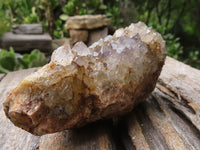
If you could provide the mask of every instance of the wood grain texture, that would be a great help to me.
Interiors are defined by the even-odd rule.
[[[115,150],[116,148],[115,144],[112,138],[109,130],[107,124],[104,124],[104,122],[99,122],[91,124],[79,129],[67,130],[60,132],[43,136],[42,135],[41,140],[40,149],[43,150],[70,150]]]
[[[161,150],[159,149],[170,150],[196,150],[200,149],[200,127],[199,129],[200,121],[200,71],[175,60],[171,58],[167,57],[166,61],[161,74],[157,83],[156,88],[149,98],[144,102],[140,104],[134,109],[132,113],[128,115],[128,132],[133,144],[137,150],[144,149]]]
[[[0,106],[0,150],[34,150],[38,149],[43,150],[87,150],[93,149],[98,150],[115,150],[116,148],[114,141],[111,136],[110,130],[107,123],[103,122],[91,124],[83,128],[79,129],[60,132],[53,134],[46,135],[41,137],[33,135],[21,129],[14,126],[6,117],[3,110],[2,104],[7,95],[11,92],[11,90],[17,86],[25,77],[31,73],[37,71],[37,67],[32,69],[24,70],[20,71],[12,72],[6,75],[7,76],[1,75],[0,77],[4,77],[0,83],[0,96],[1,94],[0,101],[1,105]]]
[[[127,115],[122,117],[117,124],[111,122],[113,121],[99,121],[88,125],[79,129],[67,130],[60,132],[39,137],[32,135],[25,131],[14,126],[5,116],[2,106],[3,101],[10,91],[29,74],[37,70],[37,68],[14,72],[5,75],[0,73],[0,104],[0,149],[5,150],[58,150],[125,150],[123,149],[132,150],[200,150],[200,77],[200,71],[186,65],[171,58],[167,57],[165,65],[157,83],[156,88],[152,94],[142,103],[137,106],[132,112]]]
[[[169,96],[168,100],[173,103],[173,108],[183,114],[186,118],[190,120],[195,127],[199,130],[200,130],[200,71],[182,63],[175,60],[169,57],[168,57],[166,61],[165,65],[159,79],[157,86],[157,88],[163,92],[164,94]]]
[[[44,52],[50,52],[51,50],[51,41],[52,39],[50,35],[46,33],[42,34],[15,34],[11,32],[6,32],[8,33],[4,33],[2,37],[2,47],[5,49],[9,49],[10,45],[11,46],[16,50],[14,51],[21,52],[26,52],[35,49],[39,49],[43,51]]]
[[[23,80],[27,75],[35,71],[37,69],[29,69],[27,70],[19,71],[10,73],[8,74],[1,80],[0,85],[0,96],[1,94],[0,101],[1,105],[0,106],[0,119],[1,117],[0,124],[0,149],[3,150],[9,150],[7,149],[15,150],[28,149],[32,149],[37,146],[37,145],[39,142],[39,137],[33,136],[30,134],[14,126],[6,117],[3,110],[2,104],[4,100],[11,90],[16,87],[19,82]]]

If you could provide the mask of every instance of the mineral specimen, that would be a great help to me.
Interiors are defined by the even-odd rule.
[[[105,118],[121,115],[131,111],[135,105],[144,100],[154,88],[164,62],[166,55],[165,41],[162,39],[161,35],[151,28],[148,28],[144,23],[140,22],[136,24],[132,24],[128,27],[124,29],[120,29],[115,32],[113,36],[110,35],[88,47],[82,42],[75,44],[72,49],[67,45],[58,48],[52,55],[51,62],[36,72],[27,77],[9,94],[4,103],[4,110],[8,118],[17,126],[35,135],[41,135],[60,131],[71,128],[79,127],[89,122]]]

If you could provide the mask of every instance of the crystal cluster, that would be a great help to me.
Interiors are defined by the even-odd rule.
[[[67,45],[58,48],[52,55],[51,62],[36,72],[27,77],[9,94],[4,103],[4,110],[8,118],[17,126],[35,135],[41,135],[51,133],[81,126],[89,122],[97,120],[125,114],[131,111],[135,105],[144,100],[154,88],[158,77],[162,68],[166,55],[165,41],[162,39],[161,35],[151,28],[148,28],[144,23],[140,22],[123,29],[118,29],[112,37],[110,35],[88,47],[82,42],[77,43],[71,48]]]

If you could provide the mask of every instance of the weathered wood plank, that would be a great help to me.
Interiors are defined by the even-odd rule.
[[[107,124],[104,124],[104,122],[96,122],[98,123],[90,124],[80,129],[68,130],[56,133],[43,136],[42,137],[40,143],[41,141],[40,148],[42,150],[68,150],[115,150],[116,148],[115,144],[111,136],[110,131],[108,128]]]
[[[189,119],[198,130],[200,130],[200,70],[195,69],[191,67],[173,59],[168,57],[166,61],[165,65],[159,79],[157,86],[157,88],[167,95],[169,95],[169,96],[168,100],[173,103],[173,107],[179,111],[179,112],[184,114],[185,117]]]
[[[83,128],[74,130],[67,130],[65,131],[47,135],[40,137],[35,136],[21,129],[14,126],[6,117],[3,110],[2,105],[3,101],[12,89],[16,87],[18,83],[24,79],[27,75],[37,70],[37,68],[31,69],[14,72],[7,74],[0,83],[0,96],[1,94],[0,101],[1,105],[0,106],[0,149],[3,150],[34,150],[38,149],[43,150],[62,150],[67,149],[72,150],[76,149],[77,150],[86,150],[90,149],[99,150],[112,150],[116,149],[115,143],[111,136],[110,131],[108,124],[104,122],[91,124]]]
[[[171,58],[167,57],[164,67],[158,82],[156,88],[149,98],[144,102],[136,107],[131,114],[127,117],[128,123],[128,132],[131,139],[132,143],[136,148],[137,150],[144,149],[149,149],[158,150],[162,149],[191,150],[200,148],[200,77],[200,71],[190,67]]]
[[[131,113],[126,116],[127,120],[127,128],[124,126],[125,122],[119,122],[123,124],[122,128],[111,125],[105,121],[102,121],[91,124],[79,129],[69,130],[47,135],[40,137],[34,136],[16,127],[6,118],[1,105],[0,106],[0,149],[3,150],[11,149],[20,150],[31,150],[35,149],[46,150],[62,150],[67,149],[71,150],[78,149],[84,150],[93,149],[108,150],[125,148],[126,149],[146,150],[150,149],[155,150],[174,150],[172,149],[181,150],[195,150],[200,148],[200,127],[199,129],[200,122],[200,84],[200,71],[186,65],[168,57],[158,82],[156,88],[149,98],[144,102],[138,105]],[[30,73],[35,71],[38,69],[31,69],[15,72],[13,72],[6,75],[0,75],[0,77],[4,77],[0,81],[0,100],[1,104],[11,90]],[[124,147],[117,147],[119,141],[124,143]],[[122,137],[117,139],[113,136],[121,136]]]
[[[23,24],[19,25],[13,25],[12,28],[12,33],[19,34],[43,34],[43,31],[42,24]]]
[[[4,33],[2,37],[2,47],[5,49],[9,49],[10,45],[11,46],[13,47],[15,51],[22,52],[26,52],[35,49],[39,49],[43,51],[44,52],[50,52],[51,50],[51,43],[52,39],[50,35],[48,33],[40,34],[42,35],[34,34],[29,34],[31,35],[25,34],[16,34],[9,32],[5,33]]]
[[[33,68],[35,69],[31,69],[14,72],[9,73],[1,80],[0,85],[0,96],[1,94],[0,101],[1,105],[0,106],[0,119],[1,117],[0,126],[0,149],[2,150],[6,150],[10,149],[13,150],[28,149],[32,149],[36,147],[39,142],[39,137],[33,136],[30,134],[14,126],[6,117],[3,110],[2,105],[3,102],[6,97],[12,89],[16,87],[17,84],[21,81],[29,74],[35,71],[37,69]]]
[[[198,70],[182,63],[172,58],[168,57],[167,57],[166,61],[160,76],[159,79],[159,84],[165,84],[167,88],[173,92],[175,92],[176,96],[184,98],[188,100],[191,99],[191,102],[200,105],[200,70]]]

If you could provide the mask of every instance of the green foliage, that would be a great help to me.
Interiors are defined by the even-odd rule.
[[[16,1],[10,0],[2,0],[1,10],[7,11],[6,12],[10,19],[10,23],[13,24],[19,24],[24,23],[24,20],[26,20],[26,23],[35,23],[39,22],[37,15],[35,12],[35,8],[36,9],[31,1],[27,0],[14,0]]]
[[[10,52],[3,50],[0,51],[0,73],[8,73],[10,71],[14,71],[16,63],[15,54],[13,49],[11,47]]]
[[[26,69],[29,68],[42,66],[46,64],[46,60],[45,55],[38,50],[37,49],[33,50],[30,54],[25,54],[22,56],[14,52],[13,48],[10,48],[10,51],[2,50],[0,52],[0,73],[8,73],[8,72],[22,69]]]
[[[55,27],[54,21],[54,10],[58,7],[59,3],[59,1],[57,0],[37,0],[33,1],[29,0],[0,0],[0,8],[2,11],[0,14],[0,18],[2,15],[2,19],[1,17],[0,21],[2,20],[8,24],[7,27],[9,27],[8,31],[9,31],[12,25],[15,24],[21,24],[26,23],[24,24],[38,23],[42,23],[43,27],[52,35],[53,35],[53,31]],[[2,30],[0,27],[0,38]],[[7,31],[7,28],[4,30],[2,31]]]
[[[30,54],[24,54],[22,58],[18,58],[18,59],[21,63],[23,69],[31,68],[36,67],[42,66],[46,64],[46,58],[43,52],[42,54],[38,49],[33,50]]]
[[[105,11],[107,8],[106,4],[105,6],[102,0],[92,0],[84,1],[84,2],[80,0],[69,0],[62,8],[63,13],[69,16],[77,15],[94,14],[100,14],[105,13]]]
[[[59,19],[55,21],[55,23],[56,27],[53,33],[54,37],[58,39],[61,38],[65,37],[64,36],[64,26],[61,20],[59,20]]]
[[[36,8],[34,7],[32,7],[32,13],[24,18],[24,23],[28,24],[31,23],[36,23],[40,21],[38,20],[39,18],[38,14],[36,12]]]
[[[180,43],[179,41],[180,39],[179,37],[175,37],[173,34],[169,33],[164,35],[163,36],[164,40],[165,38],[166,43],[166,47],[168,51],[167,50],[167,55],[176,59],[180,59],[180,58],[183,53],[183,47]]]
[[[44,29],[48,31],[53,38],[63,38],[64,34],[64,24],[66,20],[67,20],[69,16],[77,15],[94,14],[105,14],[112,19],[113,25],[119,27],[123,20],[120,16],[119,5],[119,0],[114,0],[106,2],[102,0],[89,0],[85,1],[79,0],[69,0],[63,4],[58,0],[37,0],[33,1],[23,0],[0,0],[0,9],[2,10],[3,14],[0,13],[1,18],[0,20],[3,24],[0,33],[0,37],[3,32],[10,31],[11,25],[15,24],[30,23],[42,23]]]
[[[0,40],[1,38],[3,33],[11,30],[11,26],[14,24],[31,23],[38,23],[40,22],[38,13],[36,12],[36,8],[30,0],[0,0],[0,23]]]
[[[137,8],[134,10],[130,10],[136,12],[137,17],[137,21],[141,21],[145,22],[149,26],[151,26],[161,33],[163,37],[166,41],[166,45],[168,50],[168,55],[174,58],[182,61],[198,68],[200,68],[200,20],[200,1],[196,0],[189,0],[191,1],[183,0],[174,1],[172,0],[133,0],[135,1],[128,0],[124,1],[114,0],[105,1],[107,0],[68,0],[66,1],[60,0],[0,0],[0,40],[3,33],[9,31],[13,24],[32,23],[42,23],[44,30],[50,33],[53,38],[62,38],[68,34],[64,30],[64,25],[69,16],[91,14],[91,15],[98,14],[105,14],[111,18],[113,26],[118,27],[116,28],[122,27],[129,18],[128,17],[124,19],[124,13],[124,8],[131,9]],[[128,7],[131,3],[134,7]],[[10,58],[3,58],[6,59],[12,59]],[[130,21],[134,22],[135,20]]]
[[[105,14],[109,17],[110,17],[114,26],[119,27],[122,22],[124,21],[122,20],[124,19],[120,18],[119,3],[119,1],[118,0],[114,0],[111,2],[115,4],[114,5],[108,2],[107,1],[107,6],[106,3],[105,5],[103,0],[89,0],[82,2],[84,1],[78,0],[69,0],[62,8],[63,13],[60,17],[61,19],[65,21],[70,16],[79,15],[92,14],[90,15],[99,14]]]
[[[137,0],[134,2],[138,12],[138,20],[142,21],[151,26],[161,33],[166,42],[166,46],[168,51],[168,56],[175,58],[195,67],[200,68],[200,53],[199,55],[200,47],[200,25],[199,27],[200,21],[200,1],[196,1],[192,0],[191,1],[183,0],[176,1],[170,0],[163,0],[149,1],[151,0],[143,1]],[[191,47],[196,47],[195,50]]]
[[[66,14],[70,16],[73,15],[77,15],[75,14],[79,12],[75,12],[78,10],[76,10],[79,6],[80,8],[81,3],[79,3],[79,0],[69,0],[67,4],[62,7],[62,12],[63,10],[64,14]]]
[[[9,14],[8,16],[8,11],[0,11],[0,41],[1,39],[1,38],[4,32],[9,32],[10,30],[10,25],[11,27],[10,21]],[[3,2],[4,1],[0,0],[0,10],[2,10],[3,6]]]
[[[192,49],[194,50],[190,50],[187,58],[183,60],[182,61],[186,63],[191,65],[192,66],[197,68],[200,69],[200,58],[199,60],[200,54],[199,49]]]
[[[118,7],[117,6],[113,6],[109,8],[106,14],[109,18],[110,16],[112,20],[112,24],[116,26],[116,27],[120,27],[120,26],[123,21],[123,20],[120,16],[120,12]]]

